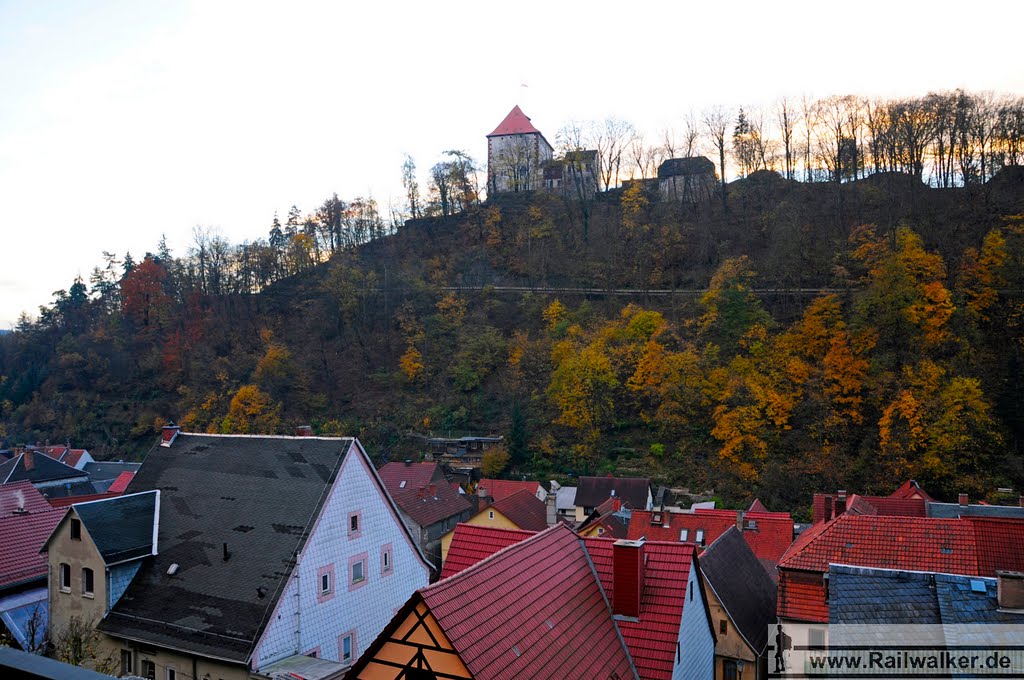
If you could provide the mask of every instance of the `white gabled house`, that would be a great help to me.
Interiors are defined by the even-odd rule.
[[[197,677],[242,678],[301,654],[350,665],[415,590],[427,585],[431,566],[408,532],[360,442],[351,438],[295,437],[188,434],[168,426],[131,483],[128,492],[159,491],[157,540],[118,600],[107,607],[97,625],[106,651],[120,660],[120,673],[163,678]],[[77,549],[69,537],[57,531],[48,544],[50,564],[59,564]],[[58,596],[72,599],[86,596],[73,584]],[[91,540],[91,525],[78,540]],[[67,622],[51,619],[56,628]]]

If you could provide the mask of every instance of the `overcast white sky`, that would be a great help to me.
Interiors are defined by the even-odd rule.
[[[344,198],[372,194],[384,208],[400,192],[400,166],[407,151],[424,174],[445,149],[458,148],[485,159],[485,137],[517,102],[551,141],[564,121],[616,115],[653,134],[710,104],[762,106],[784,95],[915,95],[951,87],[1024,93],[1024,71],[1018,46],[1024,3],[1009,0],[917,1],[644,2],[387,2],[147,2],[140,0],[0,0],[0,328],[9,326],[23,310],[33,314],[80,273],[86,279],[105,249],[140,256],[166,234],[174,252],[184,252],[195,225],[216,226],[233,243],[265,236],[275,210],[283,216],[292,204],[310,211],[334,191]]]

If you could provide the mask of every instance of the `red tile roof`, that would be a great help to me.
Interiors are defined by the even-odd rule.
[[[755,498],[751,505],[748,509],[748,512],[769,512],[768,510],[759,499]]]
[[[421,527],[426,527],[451,517],[456,517],[471,509],[469,501],[450,486],[441,473],[436,463],[415,463],[408,465],[396,462],[386,465],[377,471],[385,486],[399,508]]]
[[[535,128],[530,121],[530,118],[525,115],[520,108],[516,105],[488,137],[508,135],[536,133],[540,135],[540,131]]]
[[[47,446],[34,449],[53,459],[64,463],[72,467],[76,467],[82,456],[86,453],[86,449],[73,449],[63,446]]]
[[[545,503],[541,501],[530,491],[526,489],[522,489],[510,495],[495,501],[488,509],[492,508],[498,511],[513,523],[520,529],[532,531],[542,531],[547,528],[546,509]]]
[[[567,527],[555,526],[497,552],[462,572],[418,591],[473,677],[481,680],[529,677],[592,678],[617,676],[624,679],[637,676],[610,609],[582,541]]]
[[[890,496],[871,496],[852,494],[846,498],[846,508],[852,508],[855,501],[858,505],[857,510],[861,514],[873,514],[893,516],[926,517],[927,513],[926,503],[934,500],[913,480],[907,480]],[[835,512],[834,506],[838,499],[838,494],[815,493],[813,499],[812,512],[814,524],[832,518]],[[865,503],[869,504],[875,512],[866,507]]]
[[[73,504],[105,499],[119,496],[122,492],[105,492],[107,493],[87,494],[47,498],[48,503],[55,508],[65,508]]]
[[[483,488],[490,497],[497,501],[512,495],[518,491],[525,489],[536,495],[541,486],[538,481],[527,481],[491,479],[484,478],[479,481],[477,489]]]
[[[65,513],[61,510],[52,508],[30,482],[23,481],[0,486],[0,573],[0,588],[45,577],[47,573],[47,557],[39,552],[43,544]],[[14,514],[20,506],[28,511],[24,514]]]
[[[932,502],[935,500],[922,488],[921,488],[915,480],[907,480],[889,497],[896,498],[902,498],[906,499],[915,498],[920,498],[927,502]]]
[[[534,535],[533,531],[505,529],[459,523],[456,527],[441,573],[442,579],[455,575],[498,551]]]
[[[1018,519],[982,517],[966,517],[961,520],[970,524],[974,532],[977,549],[978,575],[993,576],[997,570],[1024,571],[1024,520]]]
[[[134,477],[135,473],[130,471],[125,471],[120,474],[108,488],[108,493],[117,493],[119,494],[124,492],[128,485]]]
[[[642,678],[670,678],[672,670],[683,609],[686,584],[695,547],[691,543],[647,541],[644,545],[646,559],[643,591],[638,622],[619,620],[618,625]],[[456,529],[442,573],[442,579],[458,573],[479,560],[529,538],[532,533],[460,524]],[[612,564],[613,539],[593,537],[582,539],[608,597],[611,602],[615,591]],[[486,609],[494,608],[489,599],[485,599]]]
[[[646,562],[644,569],[644,584],[638,621],[619,620],[618,624],[641,678],[671,678],[686,592],[686,585],[695,549],[694,544],[648,541],[643,545]],[[614,539],[594,538],[583,539],[610,602],[614,593],[614,579],[612,569],[612,547]]]
[[[779,563],[779,568],[797,569],[825,573],[831,563],[880,568],[897,569],[971,575],[978,575],[973,532],[970,523],[954,520],[910,517],[872,516],[845,514],[823,525],[811,527],[794,544]]]
[[[650,540],[679,542],[682,529],[688,529],[687,541],[695,541],[697,530],[704,530],[704,544],[709,545],[737,522],[738,514],[734,509],[695,510],[691,513],[678,513],[662,512],[662,523],[651,524],[654,511],[633,511],[627,537],[634,540],[644,536]],[[744,527],[743,536],[751,549],[768,570],[779,561],[793,542],[793,522],[789,513],[771,512],[746,512],[744,516]]]

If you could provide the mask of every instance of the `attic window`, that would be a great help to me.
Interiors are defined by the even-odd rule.
[[[685,528],[680,530],[680,539],[679,537],[680,542],[687,542],[689,538],[689,530]]]
[[[651,518],[651,525],[658,525],[662,523],[662,513],[656,512],[657,513],[652,513]]]
[[[703,529],[697,529],[695,538],[698,545],[703,546],[705,542],[705,534]]]
[[[72,518],[70,521],[70,536],[72,540],[81,540],[81,523],[79,519]]]
[[[943,554],[948,555],[953,554],[953,549],[948,547],[942,547],[940,551]]]
[[[399,488],[402,489],[406,488],[407,482],[406,480],[402,480],[399,485]]]
[[[986,593],[987,591],[986,585],[984,581],[973,579],[970,582],[972,592],[981,593]]]

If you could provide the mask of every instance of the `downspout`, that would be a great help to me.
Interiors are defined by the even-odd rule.
[[[301,584],[300,571],[301,561],[297,555],[294,571],[294,577],[296,580],[295,594],[296,604],[295,603],[296,617],[295,622],[296,626],[295,637],[295,654],[302,654],[301,645],[302,645],[301,630]],[[335,587],[334,582],[331,587]]]

